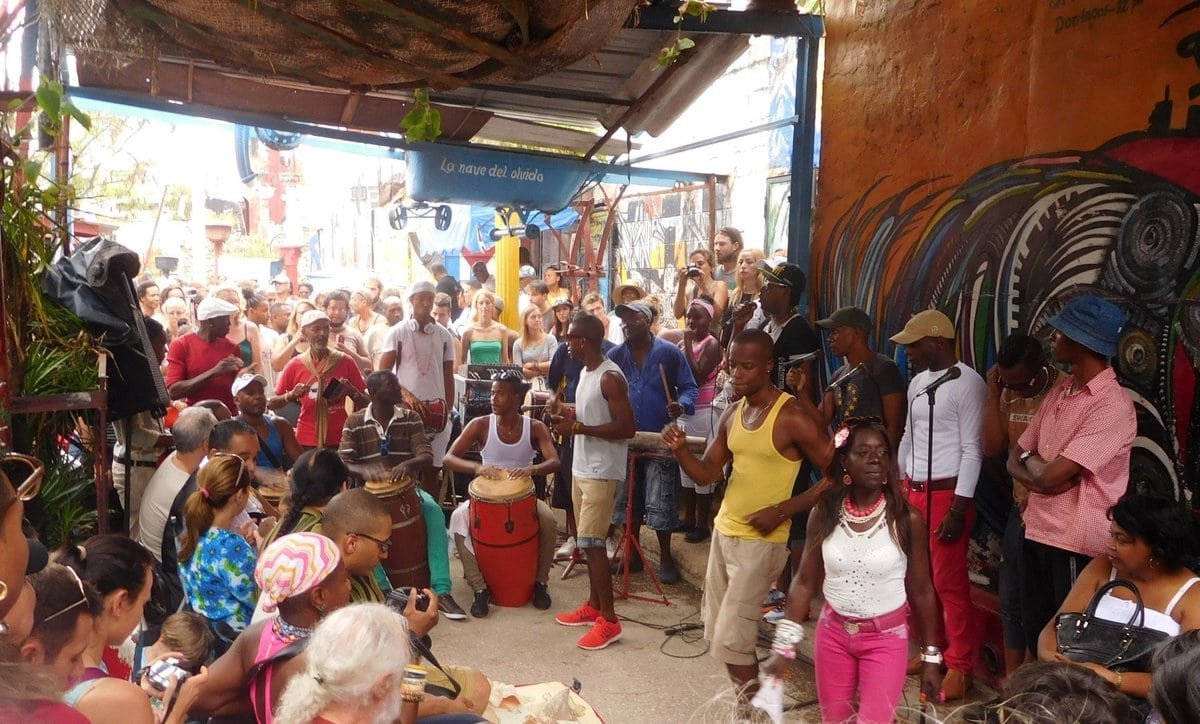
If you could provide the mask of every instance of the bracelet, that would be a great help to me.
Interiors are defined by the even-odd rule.
[[[402,692],[402,701],[410,703],[421,703],[426,695],[422,692],[418,694],[414,693]]]
[[[804,639],[804,631],[802,626],[797,622],[787,619],[781,619],[776,623],[775,636],[771,647],[772,652],[788,659],[796,659],[795,647]]]
[[[572,434],[575,435],[579,434],[582,428],[582,424],[576,420],[572,426]]]
[[[1122,691],[1123,676],[1123,672],[1117,670],[1116,674],[1116,678],[1115,687],[1118,691]]]
[[[922,647],[920,657],[922,662],[928,664],[935,664],[940,665],[944,662],[944,658],[940,649],[937,646],[930,645]]]

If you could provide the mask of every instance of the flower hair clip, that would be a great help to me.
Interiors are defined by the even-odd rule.
[[[205,500],[210,500],[210,493],[208,489],[204,487],[198,487],[198,491]]]
[[[835,448],[841,448],[848,442],[851,432],[850,428],[847,426],[843,426],[838,429],[834,436],[833,440]]]

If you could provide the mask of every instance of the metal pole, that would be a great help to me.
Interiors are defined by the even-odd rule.
[[[814,183],[814,164],[816,121],[819,39],[811,39],[797,37],[796,98],[795,115],[801,119],[793,128],[788,235],[788,260],[810,275]],[[808,294],[801,298],[800,313],[807,312]]]

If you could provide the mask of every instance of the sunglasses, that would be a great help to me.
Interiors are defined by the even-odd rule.
[[[88,604],[88,597],[82,581],[74,570],[68,566],[65,567],[77,585],[81,599],[38,621],[34,621],[34,629],[80,606]]]
[[[16,497],[25,502],[30,501],[38,495],[44,479],[45,467],[41,461],[31,456],[17,453],[7,453],[0,460],[0,476],[16,492]]]
[[[245,484],[248,485],[252,484],[247,475],[247,463],[243,458],[233,453],[219,451],[214,453],[210,457],[225,457],[232,458],[238,461],[239,465],[239,470],[237,478],[235,480],[235,489],[240,489],[243,485],[243,476],[247,477]]]
[[[382,553],[388,553],[392,546],[392,540],[382,540],[366,534],[364,533],[350,532],[349,535],[357,536],[371,541],[378,545]]]

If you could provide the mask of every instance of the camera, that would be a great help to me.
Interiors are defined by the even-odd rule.
[[[701,276],[702,272],[700,268],[696,265],[689,265],[685,267],[684,273],[687,277],[692,278],[697,278]]]
[[[401,613],[406,610],[410,598],[414,591],[417,597],[415,605],[416,610],[424,612],[428,610],[430,604],[430,600],[423,590],[420,590],[413,587],[406,586],[394,588],[386,594],[386,604]]]
[[[179,660],[171,657],[150,666],[146,674],[147,680],[154,689],[160,692],[165,692],[173,679],[182,684],[191,674],[177,665]]]

